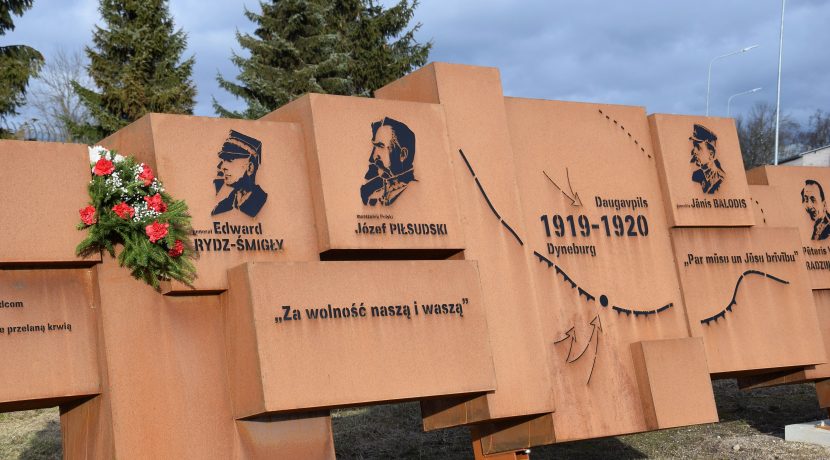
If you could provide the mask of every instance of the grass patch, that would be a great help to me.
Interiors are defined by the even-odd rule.
[[[58,408],[14,412],[0,414],[0,458],[5,459],[38,460],[60,460],[62,456],[61,438]]]

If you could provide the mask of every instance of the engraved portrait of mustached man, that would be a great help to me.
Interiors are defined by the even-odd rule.
[[[704,193],[709,194],[714,194],[721,185],[725,178],[725,173],[721,166],[720,162],[716,157],[717,137],[710,129],[698,124],[694,124],[693,133],[689,139],[692,143],[691,158],[690,163],[694,164],[696,168],[692,174],[692,180],[700,185]]]
[[[414,133],[408,126],[401,122],[385,116],[382,120],[372,123],[372,148],[368,163],[368,168],[364,178],[365,182],[360,189],[361,198],[364,205],[373,206],[388,206],[393,204],[415,180],[414,165],[416,142]]]
[[[267,200],[267,194],[256,182],[256,176],[262,161],[262,145],[261,141],[231,129],[218,154],[220,161],[217,167],[217,177],[213,180],[217,195],[221,197],[210,215],[215,215],[231,211],[235,209],[251,217],[255,217],[259,212]],[[223,190],[228,190],[227,195],[222,195]]]
[[[813,223],[813,229],[811,239],[815,241],[824,240],[830,237],[830,212],[827,207],[825,196],[823,188],[819,182],[811,179],[807,179],[801,193],[802,203],[806,212]]]

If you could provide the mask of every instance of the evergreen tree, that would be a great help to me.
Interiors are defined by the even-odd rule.
[[[374,90],[426,63],[431,43],[422,45],[415,42],[414,35],[420,24],[406,30],[418,3],[402,0],[392,8],[385,9],[371,0],[273,0],[269,3],[260,2],[262,13],[258,14],[246,10],[246,16],[258,26],[253,35],[236,34],[240,45],[251,53],[248,58],[233,54],[232,61],[240,70],[235,83],[219,75],[217,79],[221,87],[246,102],[247,108],[241,112],[228,111],[214,100],[214,108],[219,116],[257,118],[308,92],[370,96]]]
[[[233,112],[221,107],[214,99],[214,107],[219,115],[229,117],[258,118],[291,100],[307,92],[342,94],[351,94],[353,84],[347,76],[348,55],[337,51],[340,36],[328,28],[326,19],[332,7],[317,0],[275,0],[270,3],[260,3],[262,14],[258,14],[246,9],[245,16],[257,25],[254,35],[237,33],[237,39],[242,47],[250,51],[249,59],[233,53],[231,60],[241,71],[237,78],[238,83],[227,80],[220,75],[216,78],[220,86],[238,98],[244,99],[248,106],[244,112]]]
[[[72,131],[75,136],[93,141],[108,135],[149,112],[192,114],[196,89],[191,79],[194,57],[180,62],[182,54],[186,47],[186,35],[181,29],[174,31],[174,22],[170,16],[166,0],[101,0],[100,11],[107,28],[96,27],[93,36],[94,48],[85,48],[91,63],[87,68],[99,92],[83,87],[76,82],[72,84],[95,122],[86,124],[73,124]]]
[[[432,43],[419,44],[413,36],[422,24],[418,23],[407,29],[418,4],[417,0],[410,3],[406,0],[401,1],[391,8],[385,9],[373,0],[335,0],[334,17],[331,21],[345,38],[343,42],[344,48],[352,57],[349,67],[349,74],[354,83],[354,95],[373,96],[373,91],[397,79],[422,66],[427,62]]]
[[[8,116],[17,114],[16,109],[22,105],[24,101],[25,91],[30,78],[36,75],[43,63],[43,57],[36,49],[23,45],[0,46],[0,121]],[[7,30],[14,30],[14,24],[12,14],[19,16],[32,6],[32,0],[0,0],[0,36],[5,35]],[[6,134],[0,129],[0,138]]]

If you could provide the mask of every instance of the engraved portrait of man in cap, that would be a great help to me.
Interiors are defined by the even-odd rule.
[[[692,180],[700,185],[704,193],[709,194],[714,194],[725,179],[725,173],[716,157],[717,136],[710,129],[698,124],[694,124],[693,133],[689,139],[692,143],[691,158],[690,163],[694,164],[696,168],[692,174]]]
[[[262,143],[258,140],[235,131],[231,129],[218,154],[220,161],[217,167],[217,176],[214,180],[217,195],[226,187],[230,188],[230,193],[219,200],[210,215],[216,215],[236,209],[251,217],[255,217],[267,200],[267,194],[256,182],[256,174],[262,162]]]
[[[372,147],[367,171],[364,177],[365,182],[360,189],[361,198],[364,205],[373,206],[377,205],[386,206],[392,205],[415,179],[414,172],[415,144],[415,134],[404,123],[385,116],[382,120],[372,123]]]

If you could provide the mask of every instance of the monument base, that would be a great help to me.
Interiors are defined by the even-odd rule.
[[[825,446],[830,446],[830,420],[824,420],[788,425],[785,426],[785,441],[803,442]]]

